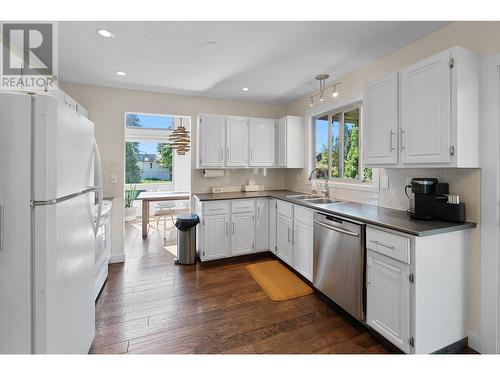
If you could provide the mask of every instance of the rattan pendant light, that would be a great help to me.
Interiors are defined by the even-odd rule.
[[[169,136],[170,146],[172,149],[176,151],[178,155],[183,155],[190,150],[190,138],[189,131],[183,126],[182,122],[182,118],[179,126],[173,130],[172,134]]]

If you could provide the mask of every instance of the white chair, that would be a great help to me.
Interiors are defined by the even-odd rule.
[[[153,215],[157,218],[156,223],[157,228],[159,228],[159,221],[163,216],[164,220],[164,231],[163,229],[164,238],[166,238],[166,224],[167,216],[170,216],[173,225],[175,225],[174,218],[173,219],[174,207],[176,206],[176,202],[174,201],[158,201],[160,202],[156,202],[154,206],[157,211]]]

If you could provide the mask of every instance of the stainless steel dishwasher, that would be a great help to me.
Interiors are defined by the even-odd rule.
[[[364,294],[364,268],[365,246],[365,224],[322,213],[316,212],[314,216],[313,278],[313,283],[315,287],[350,314],[359,320],[364,320],[363,298]]]

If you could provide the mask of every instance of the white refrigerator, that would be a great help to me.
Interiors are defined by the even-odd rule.
[[[61,95],[14,93],[2,92],[0,96],[0,353],[87,353],[93,340],[95,332],[94,280],[95,272],[95,227],[95,198],[102,198],[102,190],[95,186],[94,168],[100,166],[94,138],[94,124],[68,104]]]

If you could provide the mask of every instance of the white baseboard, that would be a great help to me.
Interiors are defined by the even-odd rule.
[[[469,331],[468,334],[468,346],[476,351],[480,353],[481,352],[480,348],[481,344],[480,336],[476,334]]]
[[[115,263],[121,263],[125,262],[126,257],[124,253],[120,254],[112,254],[109,261],[110,264]]]

